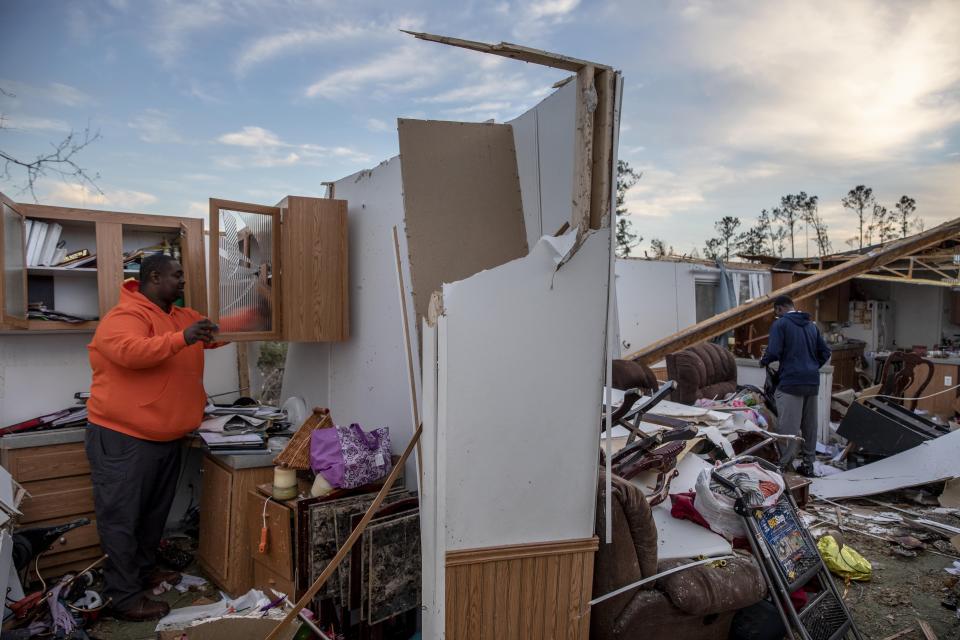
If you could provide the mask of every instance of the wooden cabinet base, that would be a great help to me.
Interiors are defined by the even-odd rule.
[[[465,640],[483,637],[510,638],[564,638],[570,640],[586,640],[589,636],[590,606],[594,558],[598,545],[598,538],[531,544],[450,552],[446,555],[446,578],[445,615],[446,637],[451,640]]]

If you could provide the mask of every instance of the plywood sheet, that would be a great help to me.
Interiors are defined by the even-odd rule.
[[[901,488],[917,486],[960,476],[960,430],[926,442],[914,448],[867,465],[827,477],[814,479],[810,488],[811,493],[822,498],[832,499],[873,495]]]
[[[527,257],[443,287],[445,314],[440,320],[439,391],[439,441],[445,460],[438,483],[445,488],[447,551],[590,537],[593,533],[594,476],[597,463],[597,426],[604,372],[603,351],[607,318],[607,287],[609,276],[609,230],[591,232],[578,252],[558,271],[554,262],[555,252],[542,240]]]
[[[526,255],[528,251],[512,127],[503,124],[427,121],[400,119],[398,127],[402,166],[404,214],[412,283],[414,306],[418,318],[425,317],[430,296],[446,282],[454,282]]]

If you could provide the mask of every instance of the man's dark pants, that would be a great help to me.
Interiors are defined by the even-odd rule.
[[[98,532],[102,551],[110,556],[103,567],[106,585],[103,597],[112,599],[112,606],[121,610],[133,606],[144,589],[143,583],[155,566],[155,556],[174,497],[180,468],[181,441],[153,442],[126,435],[88,422],[85,439],[85,446],[90,465]]]

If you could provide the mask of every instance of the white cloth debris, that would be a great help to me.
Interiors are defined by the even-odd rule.
[[[953,566],[945,568],[945,571],[950,574],[956,576],[960,576],[960,561],[954,561]]]
[[[187,574],[181,574],[181,581],[176,586],[177,592],[184,593],[193,588],[201,588],[208,583],[204,578]]]

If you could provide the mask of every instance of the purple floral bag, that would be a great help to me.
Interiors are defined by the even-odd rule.
[[[314,472],[322,475],[332,487],[352,489],[380,480],[390,472],[392,465],[389,429],[385,427],[377,428],[367,433],[357,424],[353,424],[348,427],[339,426],[314,430],[311,435],[310,455],[311,467]]]

